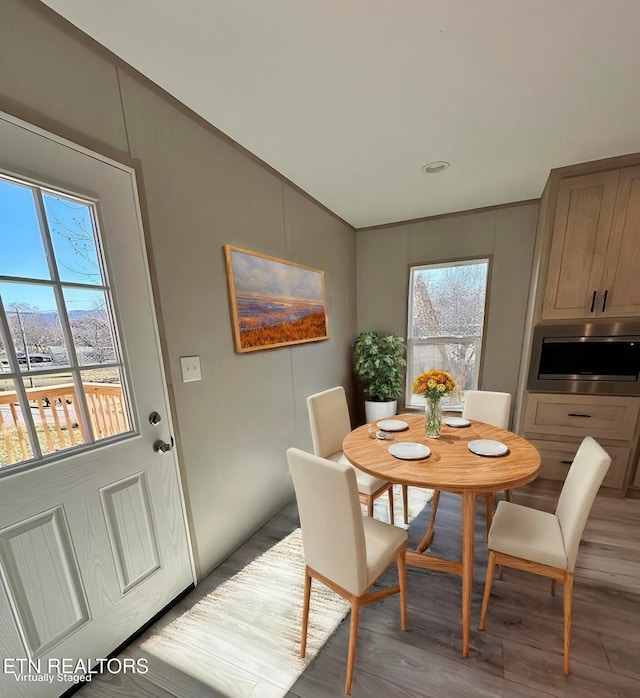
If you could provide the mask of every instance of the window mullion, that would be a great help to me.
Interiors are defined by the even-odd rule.
[[[451,336],[443,336],[424,338],[414,338],[410,340],[415,345],[430,345],[454,343],[461,344],[470,344],[481,340],[481,335],[470,335],[465,337]]]
[[[51,287],[52,283],[52,279],[39,279],[27,277],[0,275],[0,283],[3,282],[19,284],[26,284],[30,285]],[[94,285],[84,284],[77,282],[64,282],[65,288],[72,288],[96,290],[108,291],[110,287],[102,285]]]

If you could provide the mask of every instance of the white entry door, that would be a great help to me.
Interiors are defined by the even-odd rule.
[[[0,696],[57,696],[72,685],[55,668],[69,670],[70,660],[84,659],[85,665],[105,657],[194,581],[181,490],[171,436],[171,426],[133,170],[0,113],[0,663]],[[37,674],[49,674],[47,681],[32,678]]]

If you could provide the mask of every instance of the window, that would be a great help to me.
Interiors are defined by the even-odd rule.
[[[0,468],[26,461],[38,461],[50,455],[131,431],[131,418],[124,386],[124,373],[112,309],[113,305],[102,255],[94,203],[9,177],[0,176]]]
[[[424,406],[424,397],[412,393],[413,379],[421,373],[433,369],[441,369],[450,373],[456,382],[456,391],[442,400],[443,407],[453,409],[461,407],[465,390],[477,388],[481,354],[489,260],[485,258],[416,266],[410,268],[408,308],[406,407]]]

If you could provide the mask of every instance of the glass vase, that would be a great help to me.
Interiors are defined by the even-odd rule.
[[[441,422],[442,410],[440,402],[440,399],[431,399],[427,398],[425,406],[425,435],[429,438],[439,438],[441,434]]]

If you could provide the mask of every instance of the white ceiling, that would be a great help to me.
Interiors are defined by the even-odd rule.
[[[551,168],[640,150],[640,0],[280,0],[43,0],[50,6],[356,228],[539,197]],[[451,168],[437,175],[423,175],[420,167],[433,160],[450,160]]]

